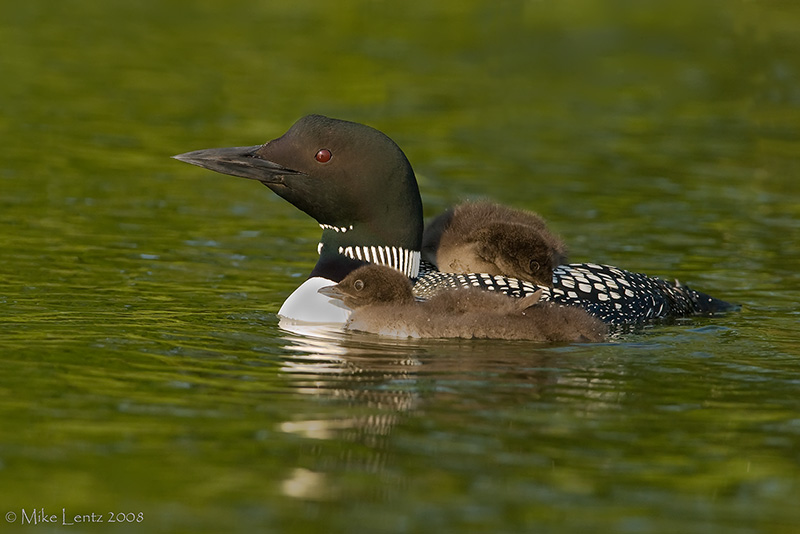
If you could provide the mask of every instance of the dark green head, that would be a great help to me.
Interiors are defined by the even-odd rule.
[[[336,245],[386,245],[420,250],[422,230],[422,206],[416,179],[410,164],[401,149],[387,136],[375,129],[361,124],[314,115],[299,119],[283,136],[258,146],[200,150],[175,156],[179,160],[226,174],[260,181],[276,193],[327,227],[346,230],[331,233]]]

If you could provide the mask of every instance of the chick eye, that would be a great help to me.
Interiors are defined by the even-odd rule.
[[[535,260],[531,260],[529,264],[529,268],[531,272],[537,272],[540,268],[540,263]]]
[[[326,149],[321,149],[316,153],[315,158],[319,163],[326,163],[332,159],[332,154],[330,150]]]
[[[361,279],[357,279],[354,283],[354,287],[356,290],[357,291],[361,291],[364,287],[364,283]]]

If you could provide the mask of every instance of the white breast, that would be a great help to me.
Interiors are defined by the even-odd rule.
[[[320,277],[314,277],[307,280],[299,287],[285,300],[278,313],[281,318],[293,321],[322,324],[344,324],[350,316],[350,311],[339,299],[332,299],[317,292],[319,288],[335,285],[333,281]]]

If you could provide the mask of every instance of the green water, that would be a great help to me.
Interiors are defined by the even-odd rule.
[[[35,1],[0,5],[0,532],[447,532],[792,533],[800,530],[800,357],[797,304],[800,290],[800,7],[793,1],[610,1],[296,2],[51,2]],[[601,262],[679,280],[743,306],[741,313],[653,327],[607,344],[550,347],[520,342],[388,342],[367,336],[304,337],[278,329],[275,311],[313,267],[319,230],[314,222],[255,182],[215,174],[168,159],[170,155],[200,148],[258,144],[282,134],[299,116],[313,112],[369,123],[396,139],[417,169],[427,217],[462,199],[482,196],[542,213],[570,245],[573,260]],[[34,510],[57,517],[57,524],[23,524]],[[119,512],[134,525],[108,524]]]

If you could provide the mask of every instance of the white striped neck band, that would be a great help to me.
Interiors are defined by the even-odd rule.
[[[345,226],[347,227],[342,226],[342,227],[326,224],[319,223],[320,229],[327,230],[332,230],[338,233],[345,233],[348,231],[353,230],[353,225]]]
[[[411,251],[401,247],[391,246],[338,246],[338,253],[352,259],[388,266],[406,274],[410,278],[417,278],[419,272],[420,260],[420,251]],[[324,244],[319,242],[317,250],[321,254]]]

